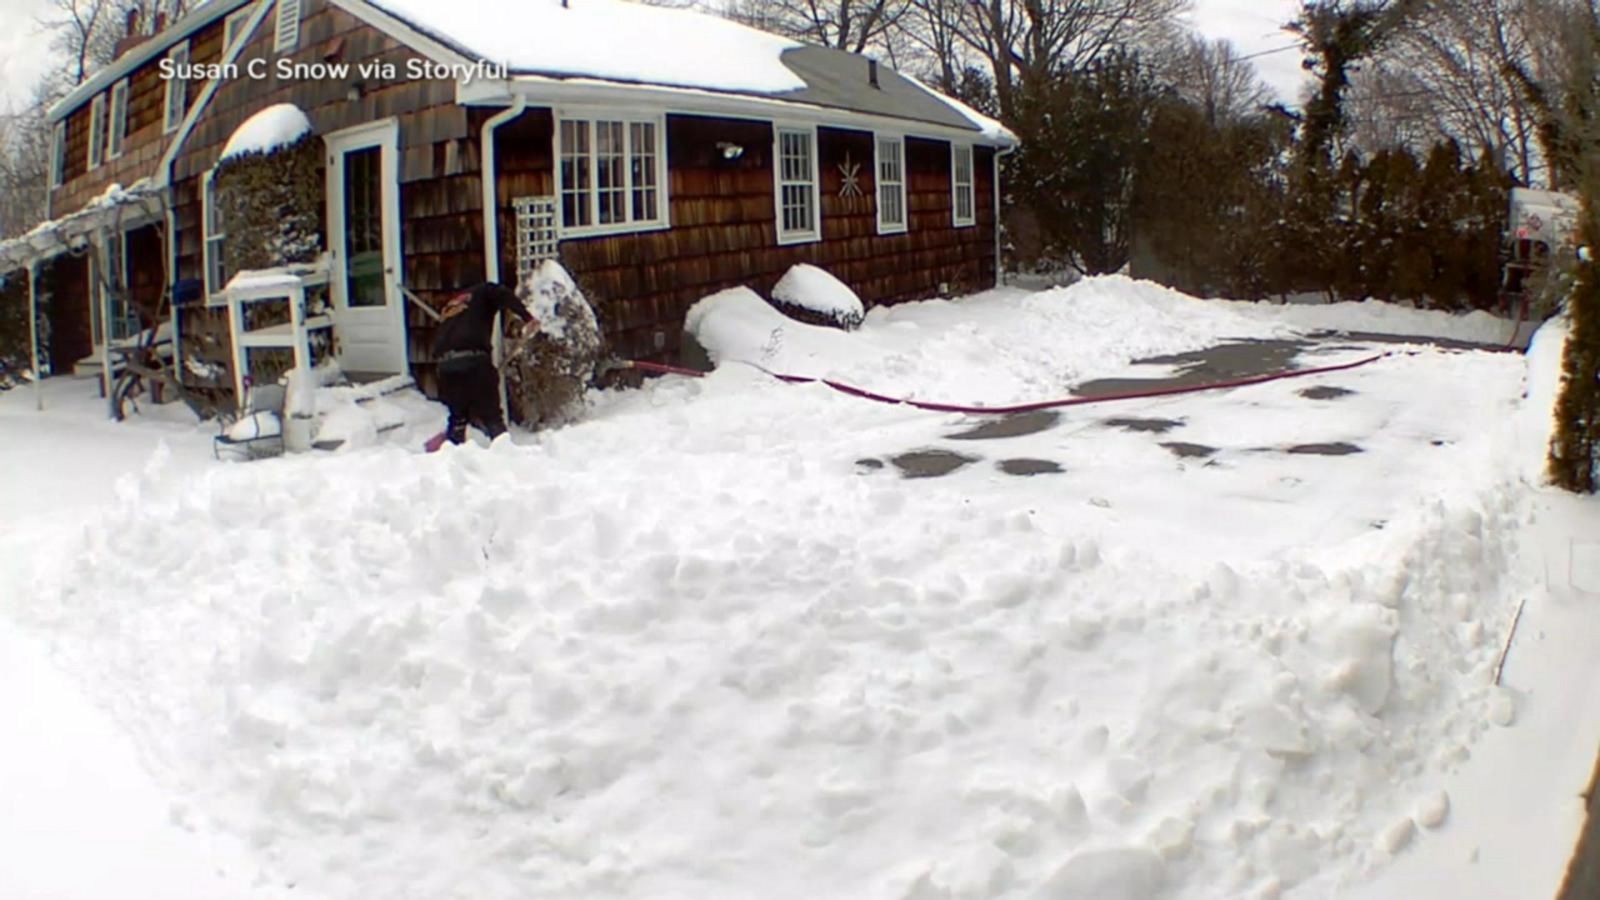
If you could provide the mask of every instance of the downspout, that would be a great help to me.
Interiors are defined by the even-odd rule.
[[[481,146],[482,183],[485,250],[485,281],[498,282],[501,276],[499,258],[496,159],[496,146],[494,142],[494,133],[498,127],[519,116],[525,111],[527,101],[525,95],[517,94],[507,108],[489,118],[482,127]]]
[[[1000,198],[1001,194],[1000,175],[1000,158],[1014,153],[1017,148],[1015,144],[998,149],[992,158],[992,185],[994,216],[993,224],[995,252],[995,288],[1003,285],[1003,264],[1001,252],[1001,231]]]
[[[39,264],[38,259],[30,261],[28,272],[29,280],[29,317],[33,386],[37,411],[43,411],[44,407],[42,395],[42,372],[41,368],[38,329],[38,292]]]
[[[527,100],[525,95],[518,93],[513,98],[510,106],[486,120],[482,128],[480,157],[482,169],[481,177],[484,229],[485,281],[500,282],[500,276],[495,131],[502,125],[520,116],[526,108]],[[502,327],[497,313],[493,333],[493,358],[498,372],[503,354]],[[509,413],[508,397],[503,370],[498,377],[501,409]]]

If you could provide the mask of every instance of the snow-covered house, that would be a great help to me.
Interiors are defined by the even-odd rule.
[[[239,235],[275,213],[238,218],[240,185],[223,177],[226,156],[258,157],[314,141],[315,244],[277,275],[303,283],[296,340],[320,328],[347,373],[428,375],[433,309],[455,292],[485,280],[512,281],[543,259],[557,257],[593,298],[615,351],[626,356],[670,358],[677,352],[684,313],[697,298],[739,284],[766,291],[795,263],[819,264],[853,287],[869,305],[989,286],[996,279],[998,158],[1016,143],[998,124],[865,57],[798,43],[700,13],[603,0],[213,0],[139,40],[51,110],[57,137],[49,223],[23,239],[0,244],[0,270],[27,270],[46,308],[51,369],[63,372],[160,316],[162,290],[178,284],[178,353],[216,365],[187,365],[183,371],[257,370],[256,356],[283,352],[288,315],[253,316],[235,296]]]

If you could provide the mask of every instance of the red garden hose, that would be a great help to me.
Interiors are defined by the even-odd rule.
[[[1005,406],[976,406],[930,402],[891,397],[830,379],[776,373],[755,364],[749,364],[784,382],[793,384],[820,383],[842,393],[886,404],[903,405],[930,411],[971,414],[1011,414],[1082,405],[1151,398],[1233,388],[1358,368],[1378,361],[1393,354],[1386,352],[1347,363],[1304,369],[1298,369],[1205,384],[1151,389],[1091,397],[1078,397]],[[615,364],[619,367],[658,373],[702,377],[707,373],[680,367],[642,361],[624,360]]]

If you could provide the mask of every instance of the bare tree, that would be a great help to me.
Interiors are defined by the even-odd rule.
[[[736,0],[725,9],[729,17],[761,29],[787,35],[816,44],[859,53],[871,47],[883,48],[889,35],[911,8],[911,0]]]
[[[1188,8],[1190,0],[974,0],[958,5],[956,17],[948,23],[957,37],[984,62],[992,75],[1001,118],[1009,120],[1015,116],[1018,87],[1024,84],[1045,80],[1064,70],[1078,70],[1117,47],[1152,48],[1172,39],[1177,15]]]
[[[1357,140],[1366,150],[1382,149],[1387,141],[1416,150],[1441,139],[1452,139],[1476,156],[1489,155],[1522,184],[1548,181],[1546,134],[1553,117],[1547,85],[1563,83],[1563,48],[1572,11],[1593,10],[1591,0],[1421,0],[1419,11],[1376,59],[1374,66],[1356,75],[1352,103],[1358,121]]]
[[[1183,99],[1191,103],[1204,114],[1207,124],[1214,126],[1238,121],[1256,115],[1273,100],[1272,92],[1249,61],[1242,59],[1233,43],[1222,39],[1212,40],[1193,33],[1182,36],[1177,44],[1164,52],[1161,74]]]

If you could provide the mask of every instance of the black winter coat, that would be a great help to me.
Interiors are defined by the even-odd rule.
[[[532,321],[533,317],[521,300],[512,290],[501,284],[489,282],[451,299],[443,311],[443,316],[435,335],[432,349],[436,359],[453,352],[475,352],[490,353],[493,345],[493,332],[496,313],[503,312],[518,316],[525,323]]]

